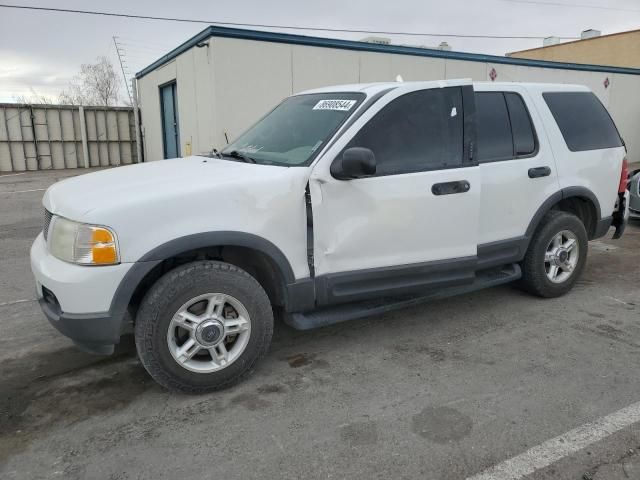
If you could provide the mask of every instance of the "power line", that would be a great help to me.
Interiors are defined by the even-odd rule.
[[[165,48],[171,46],[167,43],[151,42],[146,39],[142,40],[138,37],[139,38],[136,38],[125,36],[120,36],[119,38],[123,40],[125,41],[123,42],[134,42],[138,44],[155,47],[160,47]]]
[[[574,4],[551,1],[533,0],[503,0],[511,3],[528,4],[551,6],[567,7],[572,8],[579,8],[594,9],[614,11],[633,12],[640,12],[640,9],[623,8],[584,4]]]
[[[260,28],[273,28],[295,30],[317,31],[347,33],[360,33],[386,35],[395,35],[437,37],[465,38],[484,39],[543,39],[550,35],[538,36],[516,35],[481,35],[413,32],[382,31],[358,29],[346,29],[311,27],[297,27],[285,25],[267,24],[257,24],[233,22],[224,22],[213,20],[204,20],[181,18],[152,16],[95,11],[55,8],[5,4],[0,4],[0,8],[6,8],[64,13],[82,14],[87,15],[116,17],[147,20],[180,22],[189,23],[212,24],[241,27]],[[575,39],[578,37],[558,37],[562,39]]]
[[[140,50],[142,51],[161,52],[165,52],[172,49],[174,47],[159,48],[161,47],[150,47],[138,45],[133,44],[125,42],[120,42],[120,45],[126,46],[130,49]]]

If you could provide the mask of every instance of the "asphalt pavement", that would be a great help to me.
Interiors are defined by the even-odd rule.
[[[203,479],[387,478],[410,479],[520,478],[594,480],[640,479],[640,386],[637,373],[640,356],[640,228],[632,223],[622,239],[591,241],[587,268],[571,294],[550,301],[532,297],[508,285],[384,315],[301,333],[278,322],[271,351],[247,381],[231,389],[209,395],[189,396],[167,392],[155,384],[138,362],[131,337],[125,339],[111,358],[82,353],[47,324],[36,303],[28,258],[29,246],[42,227],[41,197],[50,183],[85,171],[42,171],[0,177],[0,479]]]

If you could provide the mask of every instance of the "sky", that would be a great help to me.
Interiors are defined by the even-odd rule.
[[[306,27],[456,34],[577,37],[582,30],[590,28],[601,30],[605,34],[640,28],[640,2],[635,0],[336,0],[183,0],[170,2],[158,0],[28,0],[2,0],[7,4],[37,6],[199,19],[208,21],[271,24]],[[94,62],[97,56],[106,55],[119,68],[118,58],[112,37],[117,36],[125,57],[125,75],[131,76],[207,26],[199,24],[103,17],[0,8],[0,102],[10,102],[20,95],[41,95],[55,100],[84,63]],[[437,46],[442,40],[448,42],[454,50],[502,55],[508,52],[541,46],[543,39],[480,39],[395,35],[384,35],[397,44]],[[361,33],[346,33],[297,31],[268,28],[273,31],[282,31],[307,35],[359,40],[368,35]],[[127,95],[122,85],[123,98]]]

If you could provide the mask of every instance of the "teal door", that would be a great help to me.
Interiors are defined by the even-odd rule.
[[[176,158],[180,156],[179,147],[180,143],[179,138],[178,114],[176,96],[176,83],[174,82],[160,87],[161,113],[162,121],[164,158]]]

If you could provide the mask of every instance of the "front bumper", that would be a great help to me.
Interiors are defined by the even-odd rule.
[[[73,341],[79,348],[90,353],[109,355],[113,353],[115,347],[124,331],[123,327],[129,323],[125,320],[125,314],[116,315],[104,314],[89,315],[73,314],[64,314],[60,309],[54,298],[48,294],[44,297],[38,299],[42,311],[53,327]]]
[[[112,308],[113,299],[120,284],[130,268],[131,264],[123,264],[100,267],[80,266],[61,261],[50,254],[41,233],[34,242],[31,249],[31,267],[36,280],[36,292],[39,303],[46,317],[55,328],[85,350],[95,353],[108,354],[113,352],[114,346],[129,326],[126,306]]]

